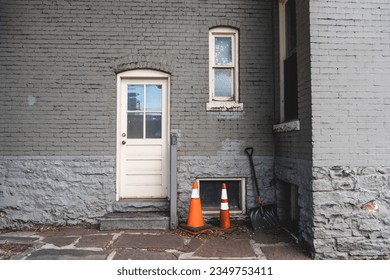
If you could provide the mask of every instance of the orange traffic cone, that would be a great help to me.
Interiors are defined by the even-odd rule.
[[[224,182],[222,185],[221,201],[220,210],[220,228],[225,229],[229,229],[231,226],[230,221],[230,217],[227,192],[226,184]]]
[[[190,202],[189,211],[187,222],[187,224],[183,224],[179,225],[179,228],[189,233],[194,234],[199,234],[205,232],[209,230],[210,226],[205,224],[203,219],[201,202],[199,194],[199,190],[197,182],[194,182],[193,185],[192,189],[192,193]]]

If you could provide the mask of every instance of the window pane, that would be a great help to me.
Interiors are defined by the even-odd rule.
[[[132,139],[142,139],[143,137],[143,113],[128,113],[127,123],[127,138]]]
[[[162,86],[160,85],[147,85],[146,88],[146,110],[149,111],[161,111],[162,109]]]
[[[215,37],[215,64],[218,65],[231,65],[232,63],[232,38],[230,37]]]
[[[214,90],[215,88],[214,95],[217,97],[231,97],[232,95],[232,69],[214,69],[214,75],[215,73],[214,80]]]
[[[128,85],[128,109],[129,111],[138,110],[143,110],[144,104],[144,86],[142,85]]]
[[[161,138],[161,124],[162,114],[160,113],[146,113],[146,138]]]

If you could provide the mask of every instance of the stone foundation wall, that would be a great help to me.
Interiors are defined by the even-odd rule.
[[[360,259],[390,257],[390,167],[360,167],[335,166],[331,167],[313,167],[314,229],[314,241],[315,255],[317,259]]]
[[[92,224],[97,223],[96,218],[106,214],[115,198],[115,157],[45,157],[0,157],[0,228],[10,228],[27,227],[40,224],[53,225]]]
[[[245,178],[246,182],[246,206],[248,210],[257,206],[257,197],[248,158],[247,156],[199,156],[197,157],[179,157],[178,160],[178,213],[180,221],[186,221],[187,217],[192,188],[192,183],[199,178],[225,178]],[[255,156],[253,159],[256,171],[256,174],[264,203],[274,203],[274,196],[275,192],[273,178],[273,158],[264,156]]]

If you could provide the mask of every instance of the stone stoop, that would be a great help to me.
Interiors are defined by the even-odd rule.
[[[129,230],[133,229],[137,230],[142,229],[155,229],[164,230],[169,229],[170,216],[169,215],[169,201],[165,200],[123,200],[113,203],[112,208],[113,213],[109,213],[100,218],[100,230]]]
[[[127,212],[123,213],[119,212],[114,212],[104,215],[100,220],[100,230],[140,230],[155,229],[164,230],[169,229],[169,212]]]

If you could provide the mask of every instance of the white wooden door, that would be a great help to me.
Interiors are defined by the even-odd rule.
[[[119,164],[119,199],[128,198],[163,198],[167,197],[168,191],[168,101],[168,86],[167,79],[123,78],[120,83],[120,108],[118,116],[119,126],[118,148]]]

